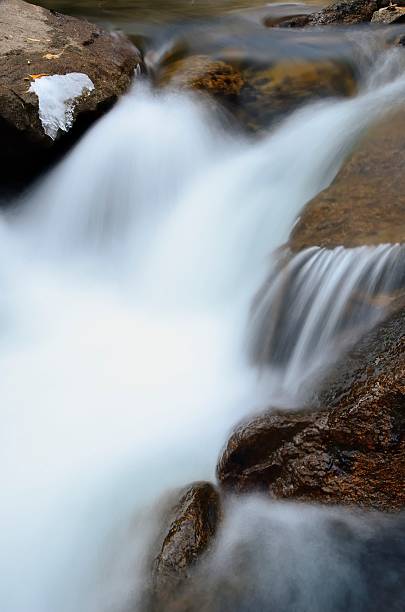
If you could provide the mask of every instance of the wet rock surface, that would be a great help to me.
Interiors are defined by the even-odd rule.
[[[356,92],[356,84],[352,69],[343,62],[330,60],[313,61],[305,60],[284,60],[263,65],[241,65],[237,62],[215,60],[205,55],[194,55],[170,63],[163,72],[159,80],[160,85],[182,90],[194,90],[203,91],[211,95],[226,106],[242,125],[250,131],[256,132],[268,127],[275,121],[309,101],[332,96],[350,96]]]
[[[255,132],[267,127],[277,120],[308,102],[330,97],[346,97],[354,94],[356,90],[356,85],[353,73],[349,66],[340,61],[303,61],[285,60],[268,67],[256,68],[248,68],[242,72],[245,84],[240,93],[236,114],[242,123]]]
[[[306,206],[292,232],[289,244],[293,251],[316,245],[330,248],[341,245],[348,247],[386,243],[402,243],[405,238],[405,195],[402,188],[403,174],[403,162],[405,151],[405,123],[402,115],[395,115],[378,127],[370,132],[345,164],[330,187],[323,191]]]
[[[174,597],[181,599],[180,594],[185,587],[192,574],[194,565],[209,548],[217,531],[221,516],[221,506],[219,494],[215,487],[207,482],[199,482],[191,485],[179,495],[179,500],[169,512],[162,532],[161,543],[158,547],[159,551],[155,558],[152,569],[153,589],[149,604],[151,610],[164,610],[177,608],[167,608]]]
[[[135,69],[140,66],[141,58],[136,48],[126,39],[117,34],[111,34],[90,23],[70,17],[18,0],[3,0],[0,4],[0,132],[2,143],[0,155],[0,165],[2,169],[2,181],[24,181],[33,176],[55,156],[55,143],[45,132],[39,116],[39,97],[30,90],[32,82],[44,76],[61,75],[76,73],[87,75],[94,85],[94,90],[83,95],[75,101],[73,112],[74,128],[66,135],[59,132],[58,140],[74,140],[127,90],[133,78]]]
[[[178,60],[170,64],[160,80],[159,84],[162,86],[169,86],[175,89],[186,90],[195,90],[204,91],[215,96],[234,97],[239,95],[244,83],[242,73],[229,64],[223,61],[215,60],[206,55],[193,55]]]
[[[241,424],[230,437],[218,465],[218,477],[225,490],[240,493],[260,491],[275,497],[335,504],[353,505],[390,511],[399,510],[405,506],[405,374],[405,311],[402,299],[390,318],[363,338],[354,349],[334,367],[311,403],[318,408],[302,412],[266,413]]]
[[[379,0],[338,0],[318,12],[311,15],[309,19],[309,25],[345,24],[350,25],[370,21],[375,11],[379,8],[380,4]]]
[[[332,25],[349,25],[358,24],[371,21],[373,14],[384,4],[379,0],[339,0],[322,9],[309,15],[298,15],[285,20],[278,25],[281,27],[298,27]],[[273,24],[267,23],[268,26]]]
[[[402,587],[405,550],[403,539],[405,520],[403,515],[387,515],[371,512],[346,512],[342,509],[276,503],[254,496],[244,500],[239,499],[228,505],[222,528],[215,548],[197,568],[187,589],[181,595],[175,594],[163,609],[179,612],[263,612],[309,610],[316,612],[341,612],[343,608],[348,612],[378,612],[382,609],[399,611],[403,609],[405,595]]]

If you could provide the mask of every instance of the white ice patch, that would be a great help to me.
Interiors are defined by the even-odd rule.
[[[94,89],[94,85],[90,78],[85,74],[81,73],[70,73],[65,75],[55,75],[43,77],[35,80],[31,85],[29,91],[37,95],[39,102],[39,116],[45,133],[54,140],[60,130],[67,132],[73,126],[73,116],[76,99],[85,93],[89,94]]]

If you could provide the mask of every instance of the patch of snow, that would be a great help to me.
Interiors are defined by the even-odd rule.
[[[67,132],[73,125],[74,110],[77,98],[94,90],[94,85],[90,78],[84,73],[70,73],[65,75],[55,75],[42,77],[35,80],[31,85],[29,91],[37,95],[39,102],[39,116],[44,130],[47,135],[54,140],[60,130]]]

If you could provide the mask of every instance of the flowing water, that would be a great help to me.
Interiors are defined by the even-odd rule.
[[[332,180],[346,156],[368,125],[401,105],[405,92],[405,77],[395,76],[386,84],[377,79],[354,99],[319,103],[295,113],[263,140],[253,141],[235,132],[221,109],[201,98],[171,92],[156,93],[141,83],[89,132],[73,152],[52,172],[1,217],[1,328],[2,426],[0,436],[0,467],[2,484],[0,566],[0,608],[6,612],[119,612],[130,601],[135,605],[140,589],[142,558],[153,522],[150,504],[167,489],[200,478],[212,478],[217,454],[233,424],[246,414],[272,403],[272,376],[260,376],[249,358],[249,319],[252,300],[262,286],[265,297],[262,311],[271,320],[274,298],[266,282],[272,262],[272,253],[285,242],[301,207]],[[312,251],[287,264],[287,276],[293,276],[290,301],[298,338],[292,347],[290,327],[282,324],[275,353],[284,366],[277,390],[278,398],[291,391],[290,365],[296,379],[305,379],[308,353],[327,354],[334,342],[352,290],[370,294],[393,287],[403,256],[401,248],[384,246],[352,253]],[[325,322],[324,334],[314,342],[314,317]],[[366,314],[364,309],[350,320],[352,341],[356,336],[356,320]],[[303,277],[314,295],[300,292]],[[308,513],[308,521],[315,531],[318,516]],[[295,520],[294,507],[289,509],[284,521]],[[300,610],[310,609],[304,599]],[[376,321],[371,313],[367,325]]]
[[[302,251],[286,262],[282,257],[279,269],[275,268],[254,305],[252,327],[252,354],[254,362],[267,368],[272,379],[272,395],[279,388],[281,401],[287,401],[290,408],[295,397],[302,405],[305,391],[305,383],[315,375],[321,376],[328,364],[347,347],[351,346],[353,339],[369,329],[382,318],[390,301],[404,284],[405,248],[399,244],[347,249],[341,247],[331,250],[314,247]],[[286,389],[291,390],[291,397],[286,397]]]

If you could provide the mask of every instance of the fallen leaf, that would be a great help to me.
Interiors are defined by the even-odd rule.
[[[38,74],[28,75],[30,79],[35,80],[48,76],[50,76],[49,74],[45,73],[42,73]]]

